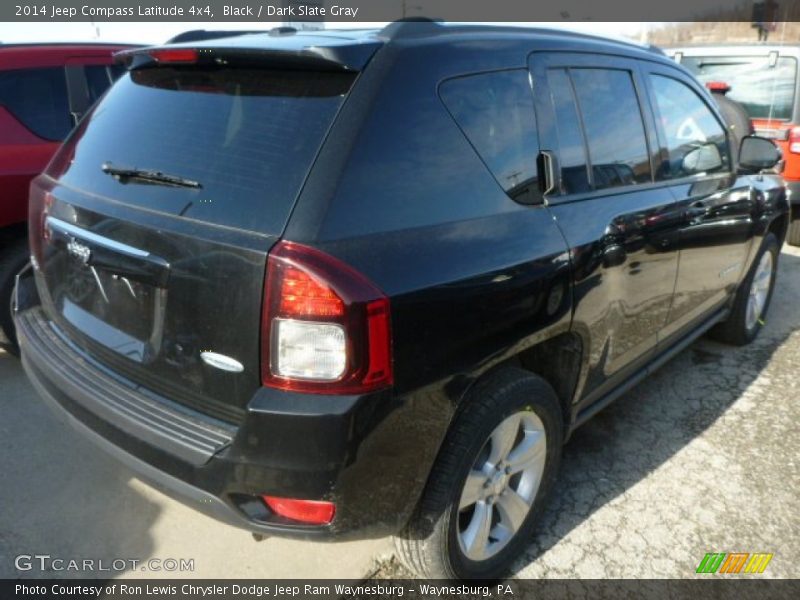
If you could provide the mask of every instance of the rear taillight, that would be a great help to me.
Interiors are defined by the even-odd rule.
[[[793,127],[789,133],[789,150],[791,153],[800,154],[800,127]]]
[[[262,319],[261,343],[262,347],[261,368],[262,385],[311,393],[352,394],[373,391],[393,383],[389,299],[362,275],[344,263],[320,251],[297,243],[281,241],[271,251],[268,259]]]

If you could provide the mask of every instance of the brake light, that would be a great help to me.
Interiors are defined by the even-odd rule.
[[[267,263],[261,335],[261,367],[262,385],[311,393],[345,394],[364,393],[391,385],[393,381],[389,299],[362,275],[344,263],[318,250],[293,242],[281,241],[271,250]]]
[[[789,133],[789,150],[791,153],[800,154],[800,127],[793,127]]]
[[[157,63],[196,63],[198,59],[198,51],[195,49],[179,48],[167,48],[148,51],[148,53]]]
[[[267,496],[262,496],[266,505],[276,514],[282,517],[308,524],[323,525],[331,522],[335,514],[335,506],[332,502],[292,499]]]
[[[344,313],[344,306],[342,300],[330,288],[315,281],[310,275],[295,267],[287,266],[284,271],[282,285],[280,291],[280,312],[286,316],[299,317],[313,316],[326,317],[341,317]]]

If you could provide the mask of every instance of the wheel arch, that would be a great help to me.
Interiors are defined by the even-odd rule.
[[[457,408],[453,415],[452,422],[462,410],[471,392],[477,385],[494,376],[500,371],[511,366],[521,368],[544,379],[554,390],[561,406],[565,434],[569,431],[572,417],[572,401],[577,388],[582,366],[583,340],[579,334],[573,331],[565,331],[543,340],[495,365],[475,378],[463,391],[459,399]]]

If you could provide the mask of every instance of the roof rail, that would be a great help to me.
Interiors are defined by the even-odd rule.
[[[462,24],[448,24],[440,19],[432,19],[425,17],[409,17],[392,22],[377,33],[378,36],[391,40],[435,35],[441,33],[522,33],[559,35],[574,38],[589,40],[594,40],[622,45],[659,55],[667,56],[663,49],[653,44],[643,44],[629,39],[602,36],[595,34],[565,29],[542,27],[530,27],[514,25]]]

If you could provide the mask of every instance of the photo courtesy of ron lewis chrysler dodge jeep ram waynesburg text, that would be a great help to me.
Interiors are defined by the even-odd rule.
[[[732,344],[747,344],[758,335],[772,295],[779,252],[789,221],[784,181],[770,172],[782,158],[772,140],[745,136],[736,157],[712,96],[686,69],[655,49],[576,34],[536,29],[404,22],[378,30],[250,34],[127,51],[121,56],[128,70],[73,132],[44,173],[32,182],[29,217],[32,264],[17,277],[15,316],[23,364],[38,393],[67,421],[140,474],[199,509],[254,533],[346,539],[395,535],[400,556],[413,571],[431,577],[498,577],[528,543],[557,473],[563,444],[575,428],[705,332]]]

